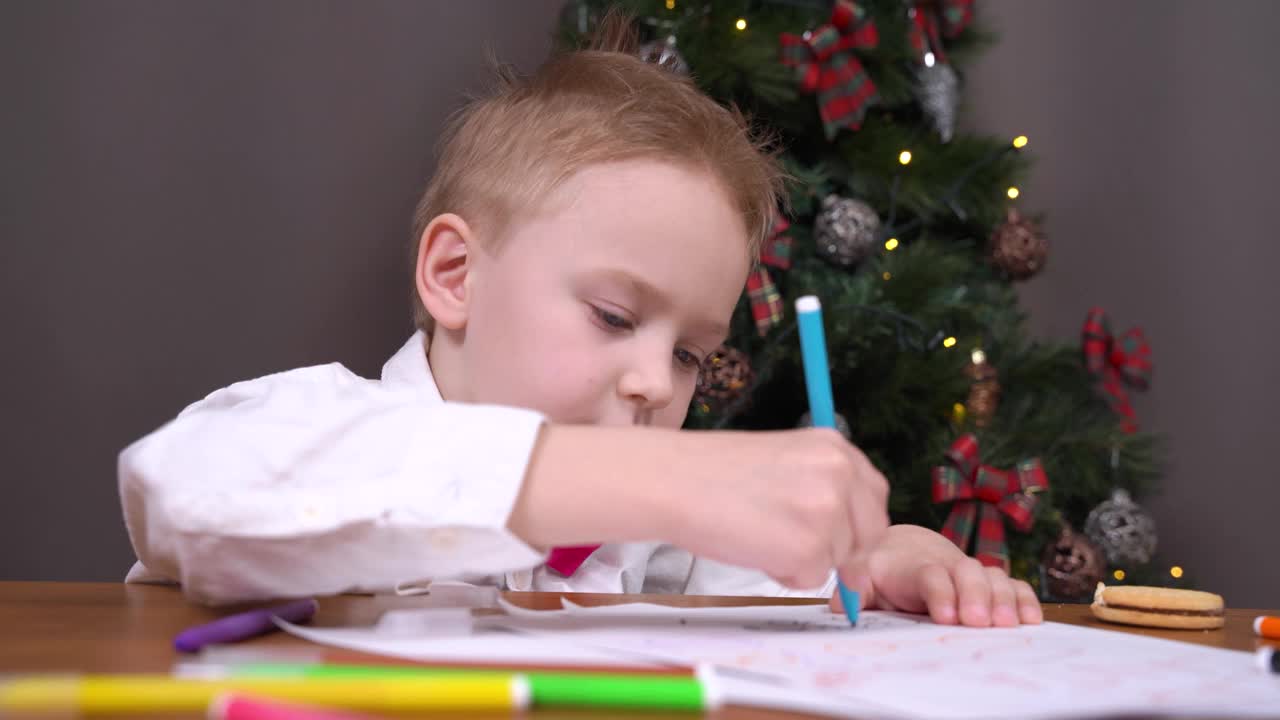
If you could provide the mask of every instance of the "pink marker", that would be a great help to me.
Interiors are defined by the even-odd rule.
[[[335,711],[250,697],[231,693],[216,696],[208,707],[207,716],[208,720],[373,720],[369,716]]]

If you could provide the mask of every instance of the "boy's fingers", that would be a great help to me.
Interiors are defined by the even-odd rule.
[[[848,446],[854,456],[854,463],[858,470],[859,475],[874,497],[880,505],[887,506],[890,488],[886,479],[860,449],[855,446]]]
[[[851,506],[849,516],[853,525],[853,543],[850,553],[871,549],[889,526],[886,495],[881,494],[874,479],[869,480],[860,473],[859,481],[855,482],[848,497]]]
[[[992,624],[999,627],[1008,627],[1017,625],[1019,621],[1018,616],[1013,582],[1001,568],[991,567],[985,567],[990,582],[991,598],[991,616]]]
[[[1041,605],[1032,588],[1027,582],[1017,579],[1014,583],[1014,591],[1017,602],[1020,621],[1025,624],[1040,624],[1043,620],[1043,614]]]
[[[957,591],[957,605],[961,623],[968,626],[985,627],[990,625],[991,591],[987,573],[977,560],[967,556],[951,569]]]
[[[853,560],[840,569],[838,573],[839,580],[850,590],[858,593],[860,608],[865,608],[871,606],[874,599],[874,585],[871,578],[867,552],[862,552],[855,555]],[[839,600],[840,596],[838,590],[833,596],[832,608],[843,610],[843,603]]]
[[[949,625],[957,623],[957,593],[952,577],[942,565],[932,563],[922,567],[919,572],[920,591],[932,620],[939,624]]]

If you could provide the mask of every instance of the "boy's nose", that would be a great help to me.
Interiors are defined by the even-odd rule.
[[[649,362],[632,366],[624,372],[619,382],[619,394],[627,401],[636,404],[641,410],[656,410],[666,407],[672,401],[674,390],[672,361],[668,355],[665,363]]]

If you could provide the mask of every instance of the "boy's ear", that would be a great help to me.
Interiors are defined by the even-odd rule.
[[[472,266],[472,253],[476,251],[475,238],[469,225],[458,215],[447,213],[435,217],[424,230],[419,240],[415,277],[415,282],[419,298],[437,325],[448,329],[457,330],[465,326],[468,314],[469,296],[469,272]]]

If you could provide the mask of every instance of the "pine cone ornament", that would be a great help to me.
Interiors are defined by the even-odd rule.
[[[1024,280],[1038,273],[1046,264],[1049,250],[1048,242],[1034,223],[1021,217],[1016,209],[1009,208],[1005,222],[996,229],[992,236],[990,245],[992,261],[1015,280]]]
[[[1042,558],[1042,565],[1045,589],[1051,598],[1063,600],[1080,600],[1091,596],[1097,583],[1103,579],[1106,569],[1105,552],[1085,536],[1077,533],[1068,525],[1064,524],[1058,537],[1046,545]]]
[[[750,387],[754,379],[749,357],[740,350],[727,346],[722,346],[710,355],[699,374],[695,392],[694,401],[713,409],[722,408],[735,400]]]
[[[852,267],[869,256],[874,248],[881,222],[874,209],[865,202],[832,194],[823,199],[823,208],[815,220],[814,231],[817,253],[828,261],[845,268]]]

